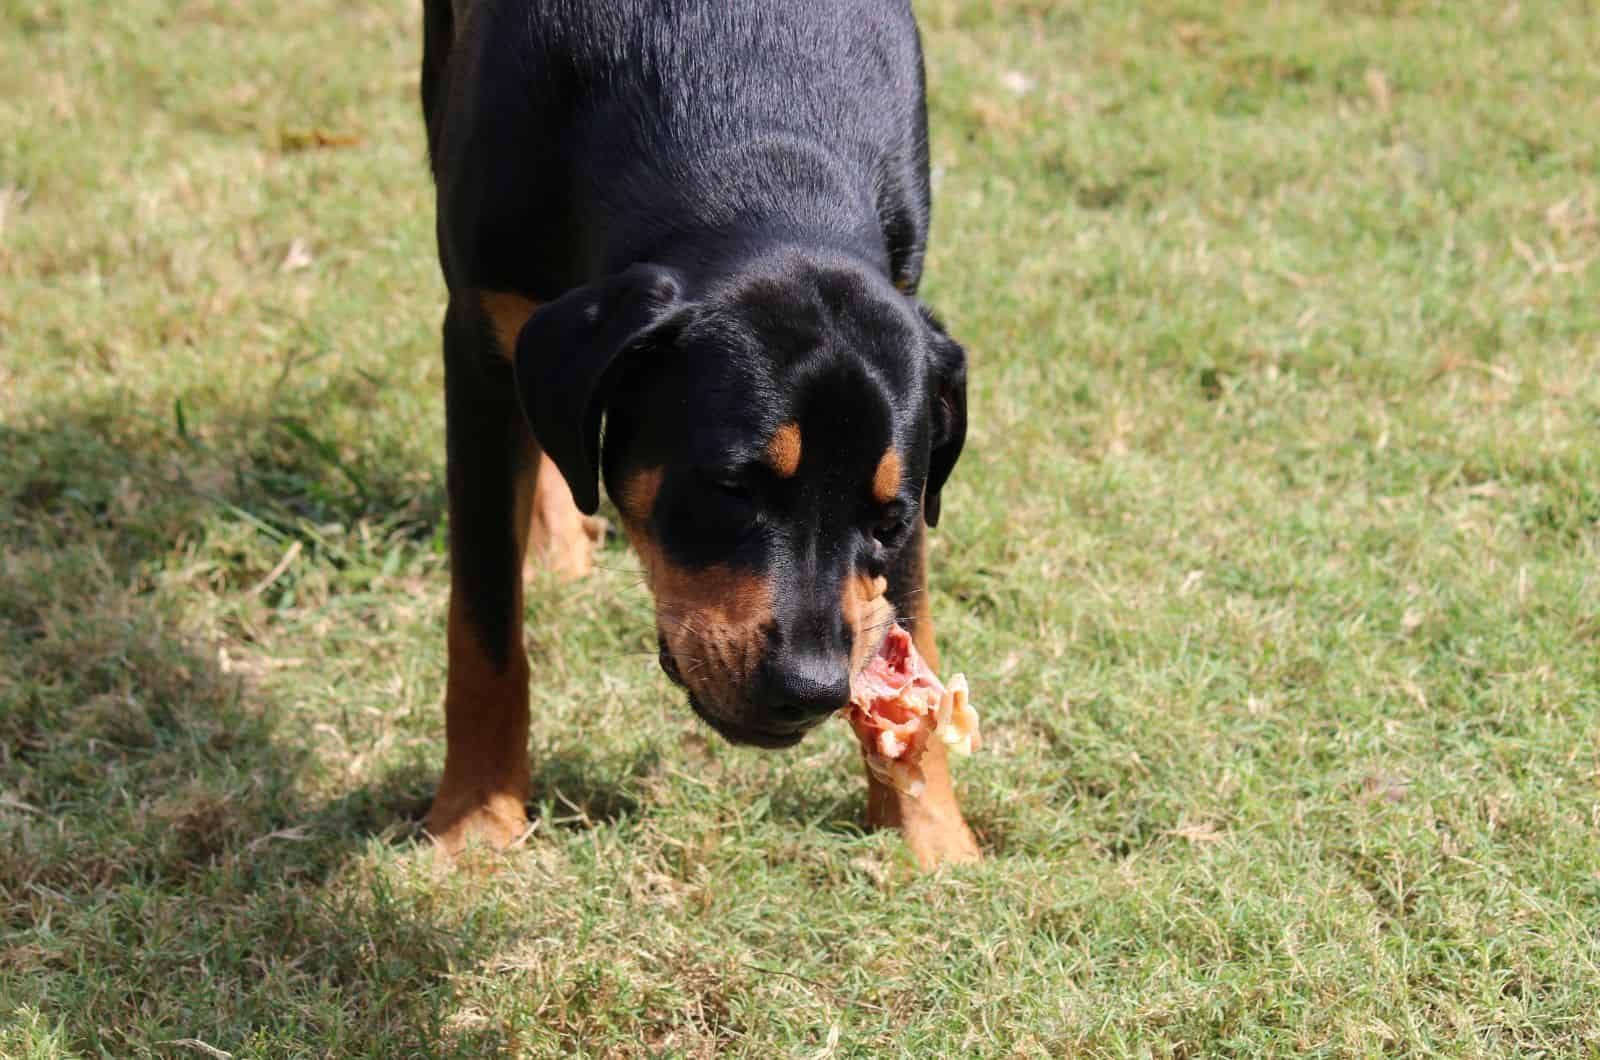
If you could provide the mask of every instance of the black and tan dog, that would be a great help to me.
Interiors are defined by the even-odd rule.
[[[526,552],[575,574],[587,568],[601,477],[644,564],[655,599],[661,665],[705,722],[734,743],[786,748],[847,702],[850,675],[871,657],[895,616],[911,627],[921,652],[938,665],[925,596],[924,534],[965,439],[965,354],[917,298],[929,217],[926,119],[919,37],[906,0],[426,0],[422,95],[437,194],[439,251],[450,300],[444,323],[451,565],[446,765],[427,826],[448,851],[474,836],[503,845],[522,831],[528,786],[528,667],[523,647],[521,570]],[[900,828],[922,864],[978,856],[956,802],[940,742],[933,740],[925,795],[912,801],[869,777],[869,823]]]

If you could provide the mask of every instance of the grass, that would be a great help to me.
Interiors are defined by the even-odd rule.
[[[653,667],[648,603],[620,546],[582,586],[533,588],[535,830],[525,848],[439,872],[416,830],[442,759],[443,603],[440,285],[414,83],[418,15],[409,4],[7,0],[0,38],[0,1056],[636,1055],[1600,1056],[1600,66],[1600,10],[1590,3],[1336,0],[1251,4],[927,0],[938,219],[926,293],[973,351],[972,435],[936,533],[934,596],[948,662],[972,677],[991,743],[957,778],[989,859],[975,868],[922,877],[894,837],[860,832],[865,785],[842,726],[783,756],[737,751],[707,738]]]

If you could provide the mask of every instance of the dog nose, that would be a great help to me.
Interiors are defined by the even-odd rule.
[[[849,675],[844,659],[833,659],[813,656],[785,659],[771,670],[768,681],[768,699],[774,710],[791,720],[801,723],[810,723],[838,711],[847,704],[850,693]]]

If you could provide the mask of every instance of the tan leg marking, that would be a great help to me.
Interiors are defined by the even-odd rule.
[[[535,565],[543,567],[566,579],[582,577],[592,570],[595,550],[603,540],[607,524],[603,518],[586,516],[577,509],[570,490],[563,477],[548,458],[541,453],[534,480],[527,573],[531,574]],[[518,334],[539,305],[518,294],[495,291],[480,292],[480,303],[492,325],[501,354],[508,360],[514,359]]]
[[[524,806],[529,794],[528,738],[528,667],[525,654],[519,645],[506,668],[498,669],[483,652],[474,631],[461,619],[457,595],[453,591],[449,627],[449,673],[446,696],[447,742],[445,770],[425,825],[445,853],[455,855],[473,838],[501,849],[511,844],[527,827]]]
[[[570,489],[561,473],[547,456],[540,453],[532,506],[528,556],[530,569],[537,565],[554,572],[564,579],[574,579],[588,574],[593,569],[595,553],[604,538],[607,522],[604,518],[584,515],[576,506]]]
[[[912,598],[910,622],[912,638],[917,649],[930,668],[938,672],[940,665],[940,654],[937,647],[931,613],[931,606],[926,588],[925,567],[924,565],[918,592]]]
[[[509,361],[514,358],[518,335],[537,307],[537,303],[520,295],[496,291],[485,291],[480,293],[480,303],[492,324],[501,354]]]
[[[506,666],[497,666],[477,630],[466,619],[464,594],[452,581],[448,623],[448,671],[446,695],[447,750],[444,772],[425,825],[445,854],[454,856],[473,838],[501,849],[511,844],[526,828],[525,806],[530,786],[528,755],[529,715],[529,668],[522,640],[522,585],[513,577],[513,616]],[[533,495],[532,472],[525,469],[517,478],[513,519],[520,567]]]
[[[962,814],[953,788],[948,765],[948,751],[939,739],[931,739],[921,761],[926,786],[921,796],[914,799],[879,780],[867,769],[868,786],[867,820],[870,827],[899,829],[920,865],[927,870],[943,863],[962,863],[978,861],[982,855]],[[919,554],[912,603],[912,633],[917,649],[931,667],[937,670],[939,659],[927,600],[925,552]]]

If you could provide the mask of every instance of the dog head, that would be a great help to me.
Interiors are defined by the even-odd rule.
[[[930,312],[862,264],[796,256],[767,259],[697,290],[679,270],[643,264],[565,295],[534,312],[517,337],[517,387],[533,431],[586,513],[595,512],[602,474],[654,592],[662,669],[686,690],[694,710],[732,742],[786,747],[848,700],[850,677],[870,659],[895,617],[885,593],[890,566],[939,515],[939,498],[965,437],[965,355]]]

